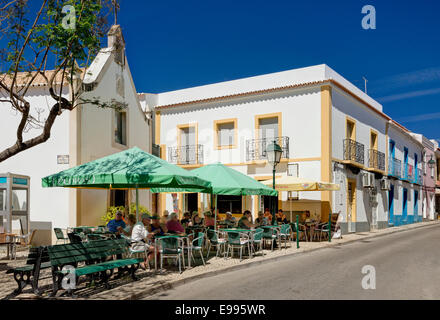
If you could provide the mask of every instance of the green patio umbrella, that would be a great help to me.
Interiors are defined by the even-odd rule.
[[[193,170],[190,172],[200,178],[211,182],[211,194],[232,195],[256,195],[277,196],[278,192],[275,190],[236,170],[219,163],[215,164],[210,164]],[[153,188],[151,192],[162,192],[166,191],[173,192],[192,192],[189,190],[184,188],[180,188],[172,190],[165,190],[162,188]],[[216,196],[215,209],[217,215],[217,198]]]
[[[196,176],[195,174],[148,153],[136,147],[130,149],[95,160],[76,167],[71,168],[46,177],[42,179],[42,183],[43,187],[97,188],[106,189],[136,189],[136,204],[137,215],[139,215],[138,204],[138,189],[147,189],[159,187],[166,191],[170,188],[183,188],[197,192],[210,192],[210,182],[204,180]]]

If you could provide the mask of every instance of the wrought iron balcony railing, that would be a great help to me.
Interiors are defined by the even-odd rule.
[[[407,165],[404,165],[404,175],[403,179],[408,181],[410,182],[414,182],[414,177],[415,173],[414,170],[414,166],[409,164],[405,164]]]
[[[203,145],[197,144],[199,145],[186,145],[178,147],[168,147],[168,160],[170,163],[183,165],[186,164],[203,164]]]
[[[360,143],[350,139],[345,139],[344,142],[344,160],[354,161],[355,162],[360,164],[364,164],[364,145]]]
[[[397,178],[401,178],[401,175],[402,165],[400,160],[390,157],[392,158],[389,158],[388,170],[388,174]]]
[[[289,159],[289,137],[283,135],[283,137],[256,139],[246,140],[246,161],[261,160],[267,160],[266,148],[270,144],[275,140],[280,147],[281,147],[283,152],[281,157],[285,159]]]
[[[378,151],[374,149],[369,149],[369,168],[372,168],[380,170],[385,171],[385,154],[382,152]]]

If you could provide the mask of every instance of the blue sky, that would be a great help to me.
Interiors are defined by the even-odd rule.
[[[360,88],[364,88],[363,76],[368,78],[368,94],[384,105],[385,112],[411,130],[431,138],[440,140],[440,132],[437,127],[440,120],[440,0],[339,0],[335,1],[313,0],[302,1],[296,0],[234,0],[209,1],[203,0],[164,0],[158,1],[120,0],[121,6],[118,21],[122,26],[127,46],[127,55],[138,92],[149,92],[156,93],[325,63]],[[376,30],[364,30],[361,26],[361,21],[364,16],[361,12],[363,5],[372,5],[376,8],[377,20]]]
[[[440,120],[440,40],[440,1],[434,0],[405,1],[385,0],[292,1],[230,0],[214,1],[153,1],[121,0],[121,10],[118,19],[123,28],[129,62],[138,91],[155,93],[325,63],[363,90],[362,76],[368,77],[368,93],[384,105],[385,112],[411,130],[422,133],[430,138],[440,139],[440,133],[437,126]],[[375,5],[377,16],[377,30],[365,30],[361,28],[362,8],[366,4]]]

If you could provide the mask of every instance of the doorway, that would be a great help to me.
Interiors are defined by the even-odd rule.
[[[347,218],[348,232],[351,233],[356,232],[356,181],[354,180],[348,179],[347,184]]]
[[[198,211],[198,194],[196,193],[189,193],[187,194],[186,195],[186,203],[185,210],[191,213],[194,211]]]
[[[414,190],[414,209],[413,213],[414,217],[414,222],[418,222],[418,198],[419,196],[418,191]]]
[[[394,224],[394,185],[391,184],[389,192],[388,202],[389,214],[389,224],[392,225]]]
[[[402,223],[406,224],[408,222],[407,220],[408,210],[407,206],[408,200],[408,189],[404,188],[403,189],[403,199],[402,216]]]

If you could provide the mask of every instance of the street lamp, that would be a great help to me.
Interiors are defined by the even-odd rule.
[[[428,165],[430,169],[434,168],[436,162],[435,161],[434,159],[433,161],[433,155],[431,155],[431,157],[429,161],[428,160]]]
[[[273,188],[275,191],[275,179],[276,167],[280,162],[283,151],[281,147],[277,144],[275,140],[273,142],[266,147],[266,152],[268,161],[273,167]],[[273,205],[272,213],[273,215],[272,220],[272,224],[275,225],[276,224],[275,213],[275,205]]]

